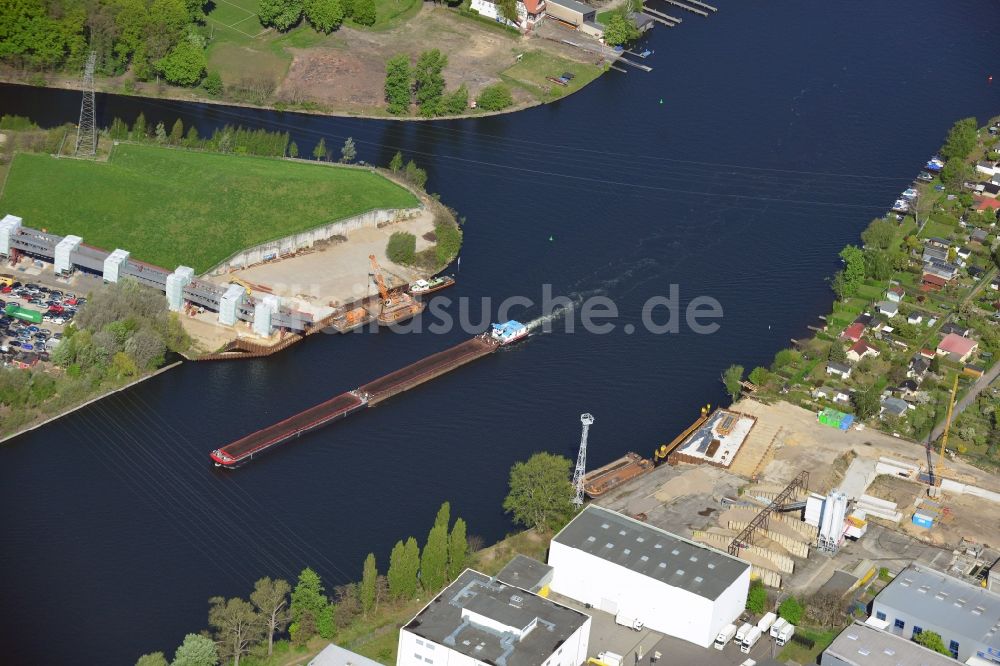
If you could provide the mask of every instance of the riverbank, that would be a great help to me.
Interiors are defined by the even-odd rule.
[[[858,424],[876,427],[893,435],[931,443],[943,434],[951,400],[958,395],[950,441],[952,453],[967,455],[988,469],[1000,467],[1000,431],[979,413],[973,425],[963,423],[961,412],[994,380],[1000,351],[998,280],[1000,248],[997,232],[1000,187],[994,174],[1000,172],[1000,116],[977,129],[973,118],[956,123],[940,153],[948,158],[929,160],[911,186],[901,193],[884,217],[874,219],[862,234],[863,246],[848,245],[840,254],[845,267],[831,282],[837,297],[830,314],[821,318],[810,339],[793,340],[793,347],[780,350],[769,368],[759,367],[749,373],[749,384],[741,385],[743,366],[731,366],[724,381],[733,398],[746,391],[765,400],[784,400],[815,412],[850,413]]]
[[[407,120],[477,117],[511,113],[569,96],[600,76],[606,69],[597,63],[603,58],[553,39],[525,35],[501,25],[442,5],[424,4],[375,30],[347,24],[325,36],[304,22],[285,33],[261,28],[252,35],[230,27],[208,16],[207,70],[221,77],[221,91],[210,93],[203,87],[172,86],[160,80],[138,81],[131,72],[112,77],[96,76],[95,87],[100,92],[329,116]],[[464,113],[442,113],[430,118],[418,115],[414,106],[409,114],[390,114],[386,109],[384,85],[388,58],[402,53],[415,62],[421,53],[434,47],[449,59],[441,74],[448,92],[465,86],[471,102],[487,86],[502,85],[509,87],[513,104],[499,111],[467,107]],[[81,89],[78,73],[44,73],[0,67],[0,82],[75,90]],[[576,75],[566,86],[552,84],[546,76],[558,77],[566,71]]]

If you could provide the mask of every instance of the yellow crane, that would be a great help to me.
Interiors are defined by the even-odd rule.
[[[949,434],[957,392],[958,380],[958,374],[956,373],[954,380],[947,412],[945,426],[941,439],[940,460],[937,476],[940,476],[947,467],[945,461],[945,452]]]

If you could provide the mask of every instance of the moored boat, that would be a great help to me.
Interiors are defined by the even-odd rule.
[[[651,471],[654,467],[653,463],[633,452],[629,452],[625,456],[602,467],[587,473],[584,477],[584,490],[588,497],[596,498],[636,477]]]
[[[451,276],[446,275],[444,276],[438,276],[427,280],[419,279],[409,285],[409,290],[411,294],[420,295],[432,293],[454,285],[456,280]]]

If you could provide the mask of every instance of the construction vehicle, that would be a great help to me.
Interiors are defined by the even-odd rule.
[[[252,296],[254,291],[269,293],[272,293],[272,290],[264,286],[248,282],[240,278],[234,277],[229,279],[229,282],[241,286],[247,291],[247,296]]]
[[[373,278],[378,288],[381,299],[381,307],[377,318],[380,324],[385,325],[404,321],[423,311],[424,304],[415,300],[407,293],[400,288],[389,289],[383,276],[382,270],[374,254],[369,256]]]

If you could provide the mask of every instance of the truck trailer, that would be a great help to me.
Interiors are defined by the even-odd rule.
[[[720,632],[715,640],[714,645],[715,649],[719,650],[723,650],[728,643],[735,637],[737,630],[737,626],[734,624],[730,624],[723,628]]]
[[[744,639],[741,645],[741,651],[745,654],[749,654],[753,648],[760,639],[763,633],[760,628],[755,626],[749,632]]]

